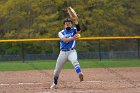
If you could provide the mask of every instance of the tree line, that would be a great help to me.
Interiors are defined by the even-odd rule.
[[[107,36],[133,36],[140,35],[140,7],[139,9],[140,1],[138,0],[0,0],[0,39],[12,39],[33,38],[49,38],[58,37],[58,33],[62,28],[63,30],[63,20],[69,16],[66,9],[69,6],[73,7],[77,13],[79,18],[79,22],[81,26],[82,32],[82,37],[86,37]],[[31,48],[32,54],[34,51],[38,51],[35,53],[45,53],[40,49],[45,49],[45,51],[53,52],[54,51],[59,50],[58,47],[58,43],[54,42],[49,42],[45,45],[39,45],[36,43],[30,44],[26,44],[28,49],[31,46],[35,48]],[[5,53],[16,54],[17,49],[19,49],[15,47],[20,47],[20,44],[16,43],[17,44],[9,43],[4,43],[6,44],[1,44],[2,48],[3,46],[7,52],[3,52],[3,54]],[[89,42],[80,42],[81,46],[87,45],[88,47],[86,51],[91,51],[88,49],[93,49],[93,46],[90,46],[91,44],[94,45],[94,42],[93,44]],[[79,50],[83,50],[84,49],[80,46]],[[130,42],[133,46],[136,43]],[[103,47],[105,47],[107,43],[105,43]],[[50,50],[50,45],[52,46],[51,48]],[[13,47],[8,47],[8,46],[12,46]],[[123,43],[125,42],[121,42],[119,43]]]

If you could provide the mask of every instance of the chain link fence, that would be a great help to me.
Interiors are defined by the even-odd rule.
[[[140,39],[137,39],[133,38],[131,39],[118,39],[100,40],[78,40],[77,43],[77,47],[76,49],[78,53],[78,58],[81,59],[100,59],[98,60],[107,59],[139,59],[140,57]],[[0,60],[1,62],[6,61],[20,61],[25,62],[31,60],[56,60],[60,50],[59,49],[59,41],[55,40],[57,41],[40,41],[22,42],[4,42],[0,43],[0,52],[1,50],[0,56]]]

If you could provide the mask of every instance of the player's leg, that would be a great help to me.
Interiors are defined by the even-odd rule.
[[[67,60],[67,55],[68,57],[67,53],[66,53],[62,51],[60,51],[60,53],[57,59],[57,60],[54,72],[53,79],[53,86],[52,84],[51,88],[55,88],[58,83],[58,81],[59,75],[62,69],[64,64],[65,64]]]
[[[70,60],[73,65],[75,69],[75,70],[79,76],[81,82],[82,80],[83,82],[83,73],[82,73],[80,65],[77,59],[77,54],[76,50],[72,50],[69,54],[68,56],[68,60]]]

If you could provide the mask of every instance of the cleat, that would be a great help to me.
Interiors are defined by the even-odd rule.
[[[56,89],[56,84],[53,83],[50,88],[51,89]]]
[[[80,73],[79,76],[80,82],[85,80],[84,79],[83,77],[84,77],[82,73]]]

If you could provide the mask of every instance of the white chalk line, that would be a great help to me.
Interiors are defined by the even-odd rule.
[[[12,83],[14,84],[6,83],[0,83],[0,86],[12,86],[25,85],[41,85],[47,83],[51,84],[53,82],[50,81],[48,81],[44,83],[36,83],[32,82],[24,83]],[[92,80],[94,81],[90,80],[92,81],[82,81],[81,83],[85,83],[83,82],[88,83],[99,83],[112,82],[125,82],[125,80],[121,80],[111,81],[98,81]],[[140,82],[140,80],[132,80],[135,82]],[[79,83],[81,82],[77,81],[71,81],[76,83],[80,82]],[[66,81],[64,82],[71,83],[70,81]]]
[[[112,82],[126,82],[126,80],[112,80],[102,81],[98,81],[92,80],[90,81],[83,81],[81,82],[92,83],[99,83]],[[140,80],[133,80],[133,82],[140,82]],[[76,82],[80,82],[78,81],[73,81]]]
[[[8,83],[0,83],[0,86],[9,86],[22,85],[33,85],[44,84],[42,83],[33,83],[29,82],[31,83],[16,83],[12,84]],[[81,81],[84,82],[88,82],[93,83],[98,82],[96,83],[100,82],[104,82],[102,81]],[[49,81],[44,83],[45,84],[46,83],[50,83],[51,85],[51,82]],[[73,81],[77,83],[80,81]],[[67,83],[69,83],[68,81]]]
[[[86,92],[91,93],[95,93],[94,90],[78,90],[68,91],[70,90],[66,91],[63,90],[61,91],[62,90],[58,91],[53,90],[55,91],[52,90],[50,91],[48,91],[44,92],[46,91],[42,92],[37,92],[40,93],[86,93],[84,92],[88,93]]]
[[[22,85],[34,85],[43,84],[41,83],[21,83],[9,84],[7,83],[3,84],[5,83],[0,83],[0,86],[9,86]]]

